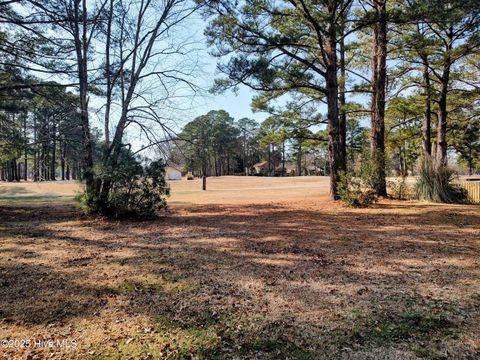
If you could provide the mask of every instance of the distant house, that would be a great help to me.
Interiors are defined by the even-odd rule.
[[[166,180],[180,180],[182,179],[182,175],[181,168],[179,165],[172,162],[167,162],[165,169]]]
[[[269,168],[268,163],[268,161],[262,161],[252,166],[253,170],[253,174],[258,175],[268,175]]]
[[[285,170],[284,176],[294,176],[295,174],[295,166],[287,163],[285,164],[285,168],[284,170],[282,164],[276,166],[275,170],[273,175],[278,176],[282,176],[282,171]],[[269,171],[268,161],[263,161],[253,165],[252,169],[252,173],[256,175],[261,175],[265,176],[268,175]]]
[[[285,166],[285,168],[283,168],[283,164],[280,164],[275,170],[277,175],[282,176],[282,172],[284,169],[284,176],[295,176],[296,174],[296,166],[286,163]]]
[[[317,166],[313,165],[310,165],[306,166],[306,171],[307,175],[311,176],[314,175],[319,175],[320,172]]]

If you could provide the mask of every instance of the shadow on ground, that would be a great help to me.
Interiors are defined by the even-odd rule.
[[[174,209],[169,215],[154,221],[114,222],[97,219],[78,220],[78,212],[69,205],[0,208],[1,247],[0,276],[0,331],[11,334],[15,331],[33,332],[48,326],[54,333],[68,324],[84,342],[79,352],[89,357],[142,356],[181,358],[192,356],[211,358],[417,358],[474,358],[479,356],[480,284],[479,260],[480,218],[478,207],[385,203],[376,208],[359,210],[291,207],[287,205],[201,206]]]

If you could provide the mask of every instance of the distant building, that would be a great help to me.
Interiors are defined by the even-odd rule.
[[[253,174],[258,175],[268,175],[269,168],[268,163],[268,161],[262,161],[262,162],[255,164],[252,166],[253,170]]]
[[[167,162],[167,164],[165,167],[166,180],[180,180],[182,179],[182,175],[181,168],[179,165],[172,162]]]
[[[285,168],[282,167],[284,166],[280,163],[281,164],[276,166],[274,172],[272,170],[272,175],[277,176],[282,176],[282,172],[284,169],[284,176],[295,176],[296,167],[288,163],[285,164]],[[262,161],[252,166],[252,174],[257,175],[267,176],[269,172],[269,170],[268,161]]]
[[[284,171],[283,177],[284,176],[295,176],[296,174],[296,166],[286,163],[284,168],[283,169],[283,164],[278,165],[275,170],[278,176],[282,176],[282,172]]]

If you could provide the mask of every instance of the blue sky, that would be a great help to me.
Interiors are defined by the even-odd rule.
[[[228,91],[220,95],[212,95],[208,96],[203,99],[204,105],[199,106],[193,110],[196,116],[204,114],[211,110],[218,110],[222,109],[225,110],[233,117],[237,120],[246,117],[254,119],[261,123],[268,115],[267,113],[252,112],[250,104],[251,100],[255,93],[243,85],[239,90],[237,95],[232,91]],[[214,78],[213,73],[211,78]]]
[[[218,95],[209,94],[197,100],[197,104],[191,111],[193,117],[199,116],[204,114],[211,110],[225,110],[233,117],[237,120],[246,117],[254,119],[260,122],[269,116],[265,113],[252,112],[250,104],[255,92],[244,86],[239,86],[237,94],[230,90]],[[212,86],[215,78],[219,76],[216,70],[217,58],[210,55],[206,40],[203,34],[207,23],[206,21],[197,17],[195,17],[190,20],[191,27],[198,29],[191,37],[195,38],[198,46],[197,50],[201,59],[202,65],[202,84],[198,84],[207,90]]]

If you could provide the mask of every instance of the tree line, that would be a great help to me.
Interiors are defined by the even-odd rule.
[[[174,163],[182,164],[184,170],[198,176],[248,175],[285,176],[292,163],[296,165],[293,174],[298,175],[304,175],[308,173],[308,166],[314,164],[318,169],[315,175],[328,175],[328,165],[326,142],[326,134],[323,129],[316,132],[309,129],[310,122],[291,122],[285,123],[276,118],[271,117],[260,123],[252,119],[246,118],[236,120],[224,110],[212,110],[206,114],[198,117],[184,126],[177,139],[171,143],[165,151]],[[350,150],[356,153],[362,150],[363,136],[352,139]],[[363,131],[358,121],[351,121],[352,131]],[[264,163],[259,173],[252,166]]]
[[[81,179],[82,173],[82,146],[81,124],[77,111],[78,96],[70,92],[66,92],[64,88],[49,89],[48,94],[36,93],[21,89],[2,93],[0,99],[0,122],[2,130],[0,141],[0,159],[1,163],[0,178],[4,181],[17,181],[30,179],[34,181],[73,180]]]

